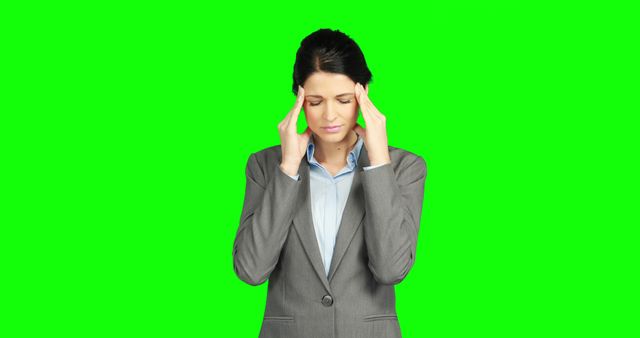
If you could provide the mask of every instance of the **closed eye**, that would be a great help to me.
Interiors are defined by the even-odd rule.
[[[349,101],[339,101],[340,103],[345,104],[351,103],[351,100],[347,100]],[[322,102],[317,102],[319,103],[310,103],[310,106],[316,106],[320,104]]]

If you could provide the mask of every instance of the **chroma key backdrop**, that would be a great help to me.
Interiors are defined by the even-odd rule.
[[[293,106],[292,75],[295,53],[303,37],[320,28],[339,29],[357,41],[373,74],[368,97],[387,119],[388,144],[422,155],[428,168],[415,265],[396,289],[398,318],[403,337],[511,337],[638,337],[638,150],[638,95],[637,10],[622,2],[539,1],[387,2],[335,1],[307,2],[126,2],[50,2],[1,5],[3,91],[0,106],[3,167],[0,247],[2,270],[0,337],[258,337],[269,285],[248,286],[233,273],[232,244],[239,223],[246,183],[245,168],[250,154],[280,143],[277,125]],[[307,128],[304,114],[299,115],[298,132]]]

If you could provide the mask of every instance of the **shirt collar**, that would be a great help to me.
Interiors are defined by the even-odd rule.
[[[354,147],[349,153],[347,157],[347,166],[351,169],[357,166],[357,161],[359,157],[364,141],[362,137],[358,133],[357,136],[358,138]],[[307,147],[307,159],[308,163],[319,164],[314,156],[315,146],[313,139],[313,134],[309,139]]]

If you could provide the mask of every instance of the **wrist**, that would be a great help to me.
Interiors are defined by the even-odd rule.
[[[298,174],[299,164],[295,164],[285,163],[284,162],[280,164],[280,169],[285,173],[290,176],[295,176]]]
[[[385,164],[387,164],[391,162],[391,160],[389,156],[383,156],[381,157],[370,157],[370,166],[380,165]]]

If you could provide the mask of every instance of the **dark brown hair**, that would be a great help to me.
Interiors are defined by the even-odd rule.
[[[365,58],[360,48],[354,40],[339,30],[334,30],[323,28],[312,33],[303,39],[296,54],[293,73],[293,93],[297,96],[298,85],[302,85],[309,76],[316,72],[321,71],[331,73],[338,73],[346,75],[354,82],[358,82],[364,86],[372,81],[372,75],[366,63]]]

